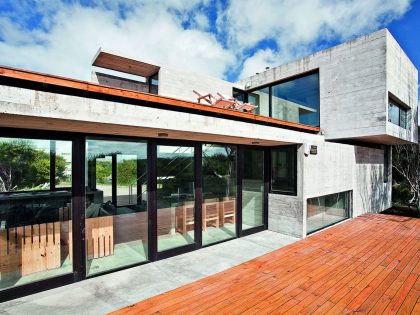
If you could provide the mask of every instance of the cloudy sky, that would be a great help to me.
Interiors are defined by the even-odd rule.
[[[90,76],[90,65],[95,52],[101,47],[159,64],[201,72],[233,81],[262,70],[267,66],[273,66],[384,27],[388,27],[419,69],[420,53],[418,48],[420,24],[419,0],[229,0],[224,1],[194,0],[32,0],[0,0],[0,64],[88,80]]]

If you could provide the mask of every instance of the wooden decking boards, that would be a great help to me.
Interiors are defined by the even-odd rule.
[[[420,314],[420,219],[378,214],[367,214],[315,234],[305,239],[217,274],[140,302],[117,311],[112,314],[297,314],[343,314],[356,312],[362,314]]]

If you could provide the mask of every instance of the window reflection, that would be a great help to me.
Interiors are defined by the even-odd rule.
[[[279,148],[271,150],[271,192],[276,193],[292,194],[296,194],[296,158],[297,160],[296,151],[297,150],[296,146],[291,146],[287,147]]]
[[[72,272],[72,193],[71,189],[72,183],[71,173],[72,141],[28,139],[0,138],[0,289],[21,285],[59,275]]]
[[[260,150],[246,149],[244,151],[244,167],[242,185],[242,229],[244,230],[264,225],[264,209],[263,205],[264,199],[264,151]]]
[[[313,198],[307,199],[307,233],[313,232],[320,229],[343,220],[350,217],[351,195],[351,191],[344,192]]]
[[[157,148],[157,223],[158,245],[158,251],[162,251],[177,247],[194,243],[195,213],[194,172],[194,147],[170,146],[159,145]]]
[[[236,236],[236,149],[235,147],[206,144],[202,148],[203,198],[202,212],[203,218],[203,245],[205,245],[227,239],[231,238]]]
[[[408,110],[405,109],[398,105],[394,102],[390,100],[389,99],[388,108],[388,118],[389,122],[390,122],[401,127],[405,129],[407,128],[407,122]]]
[[[148,238],[147,189],[147,144],[140,142],[112,141],[88,139],[86,145],[86,168],[87,172],[86,181],[86,198],[85,223],[87,266],[87,274],[89,275],[141,262],[147,260],[148,254],[147,242]]]
[[[314,126],[319,126],[319,73],[315,73],[299,78],[272,86],[272,117],[288,121]]]
[[[253,91],[248,93],[248,101],[255,105],[259,107],[254,111],[255,114],[265,116],[269,116],[269,87]]]

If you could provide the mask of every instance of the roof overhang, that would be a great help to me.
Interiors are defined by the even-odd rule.
[[[99,50],[93,60],[92,65],[94,66],[112,70],[131,74],[144,77],[149,77],[158,73],[160,68],[159,66],[144,62],[125,57],[108,52]]]

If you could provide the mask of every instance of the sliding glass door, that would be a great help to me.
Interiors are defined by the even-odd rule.
[[[73,273],[73,247],[72,230],[73,210],[72,187],[72,141],[43,138],[34,139],[26,138],[10,138],[0,137],[0,292],[4,289],[19,287],[32,283],[54,278]]]
[[[147,143],[143,142],[115,141],[89,139],[86,143],[86,207],[85,211],[86,255],[86,274],[90,275],[142,262],[148,260],[148,220],[147,197]]]
[[[264,151],[260,149],[245,148],[243,152],[243,166],[242,189],[242,230],[248,230],[256,227],[260,227],[264,225],[264,200],[265,188],[264,177]]]
[[[195,243],[196,212],[195,205],[195,166],[194,159],[195,150],[193,146],[183,146],[157,145],[157,176],[156,180],[157,188],[157,251],[161,252],[172,249],[181,247]]]
[[[206,245],[218,242],[235,237],[236,235],[237,204],[236,199],[236,182],[237,178],[236,173],[236,159],[237,151],[236,147],[211,144],[204,144],[202,147],[202,180],[203,184],[202,221],[202,244]]]

